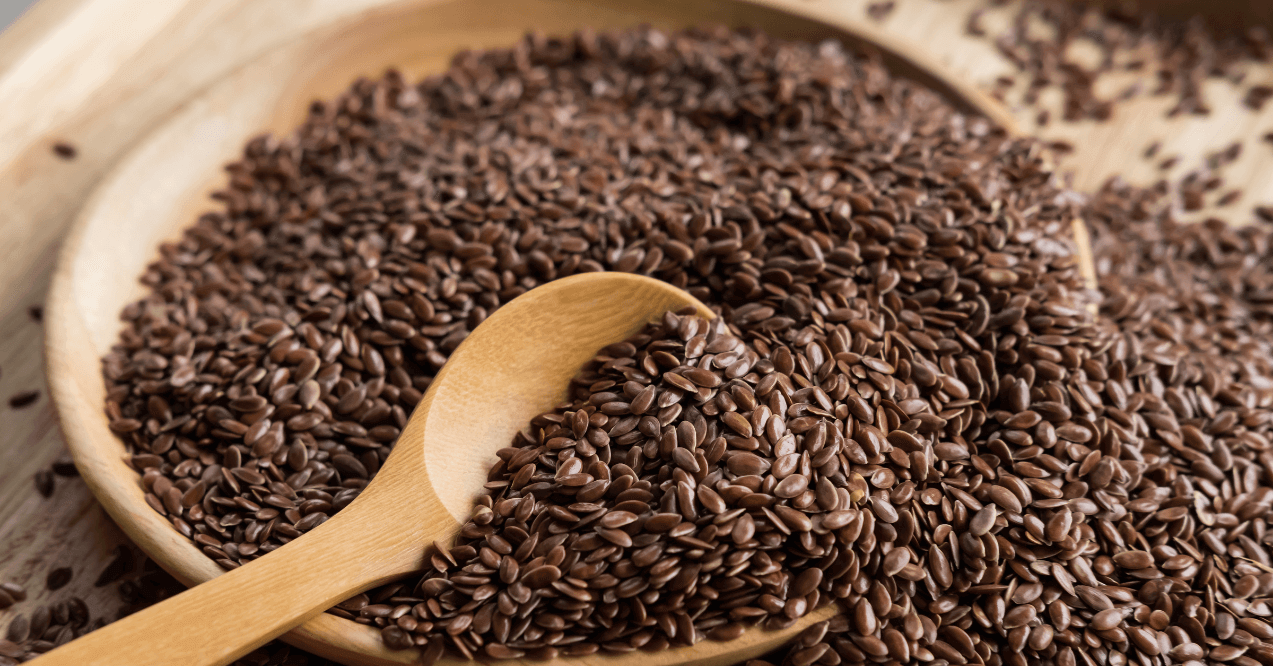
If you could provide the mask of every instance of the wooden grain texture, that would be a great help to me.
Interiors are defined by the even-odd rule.
[[[119,604],[114,586],[95,588],[92,583],[123,535],[105,520],[81,481],[59,478],[52,500],[38,497],[31,476],[47,466],[63,448],[47,398],[41,367],[42,329],[27,315],[27,308],[42,301],[58,246],[71,220],[99,180],[147,131],[175,113],[186,100],[244,64],[328,22],[366,11],[380,0],[220,0],[216,3],[166,0],[157,12],[132,22],[131,8],[148,5],[137,0],[44,0],[0,37],[0,92],[7,109],[0,116],[0,376],[0,558],[0,579],[25,583],[33,598],[0,614],[0,626],[50,600],[84,597],[97,615],[114,617]],[[1223,214],[1241,220],[1253,204],[1273,203],[1273,179],[1268,178],[1273,148],[1258,137],[1273,129],[1273,104],[1258,114],[1240,107],[1238,88],[1215,80],[1206,85],[1216,111],[1209,118],[1166,118],[1168,100],[1150,97],[1119,107],[1111,123],[1055,123],[1043,132],[1046,137],[1068,139],[1080,150],[1062,165],[1075,170],[1077,185],[1089,189],[1114,173],[1126,173],[1134,182],[1149,183],[1164,175],[1140,154],[1152,141],[1163,141],[1160,158],[1179,154],[1181,165],[1168,175],[1177,176],[1238,138],[1247,141],[1241,160],[1226,171],[1226,180],[1247,190],[1239,203]],[[877,25],[882,34],[920,44],[932,57],[986,90],[1015,69],[987,41],[963,34],[966,13],[984,0],[897,0],[895,11]],[[790,4],[864,23],[869,0],[792,0]],[[53,594],[42,591],[49,568],[72,564],[77,574],[68,586]],[[44,390],[39,402],[22,410],[10,409],[6,399],[16,391]],[[50,145],[63,139],[79,147],[80,157],[68,163],[51,155]],[[1013,4],[987,13],[984,23],[993,30],[1013,9]],[[1273,68],[1251,67],[1247,83],[1273,81]],[[1020,126],[1033,130],[1034,108],[1013,108]],[[1200,5],[1207,11],[1226,12],[1237,0],[1211,0]],[[124,17],[117,22],[103,22],[100,17]]]

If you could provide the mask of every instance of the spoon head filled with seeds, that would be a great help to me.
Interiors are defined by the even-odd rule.
[[[549,412],[565,398],[572,379],[599,350],[626,340],[670,311],[710,319],[712,312],[684,291],[654,279],[623,273],[588,273],[557,280],[518,297],[491,315],[457,348],[429,388],[377,477],[347,509],[275,552],[37,658],[39,664],[211,665],[228,663],[313,616],[363,590],[429,567],[433,559],[453,557],[445,548],[464,529],[480,529],[482,506],[474,514],[474,503],[507,463],[496,455],[511,444],[534,418]],[[557,660],[563,662],[726,665],[764,654],[812,624],[835,615],[832,605],[800,610],[778,630],[738,629],[714,635],[719,639],[652,652],[634,651]],[[503,571],[505,584],[544,587],[559,579],[551,554],[519,573]],[[425,646],[425,657],[436,659],[441,651],[440,640]],[[495,650],[484,656],[520,657],[520,652]],[[622,539],[617,528],[598,527],[615,539]]]

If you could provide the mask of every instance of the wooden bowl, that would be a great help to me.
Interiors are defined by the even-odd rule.
[[[125,447],[109,430],[103,407],[105,390],[99,364],[121,331],[120,310],[145,293],[137,278],[156,256],[159,243],[176,239],[201,211],[214,207],[207,195],[223,184],[222,165],[239,157],[247,140],[266,131],[285,134],[302,121],[311,100],[335,96],[360,75],[378,75],[392,65],[412,79],[443,70],[460,49],[509,46],[531,29],[562,35],[584,27],[606,29],[646,23],[669,29],[711,23],[758,26],[775,35],[815,40],[836,36],[852,47],[877,50],[895,72],[926,82],[966,109],[980,109],[1001,125],[1012,126],[1008,113],[970,85],[941,74],[941,68],[905,46],[870,36],[868,24],[798,0],[769,0],[759,3],[694,0],[622,2],[618,0],[418,0],[386,3],[382,8],[321,27],[234,71],[186,103],[173,117],[155,129],[107,176],[81,212],[66,241],[47,303],[47,367],[51,391],[69,448],[89,488],[124,531],[160,565],[188,586],[219,576],[222,570],[145,503],[138,474],[124,464]],[[387,651],[375,629],[330,615],[320,615],[284,636],[286,641],[311,652],[349,664],[406,664],[419,659],[416,650]]]

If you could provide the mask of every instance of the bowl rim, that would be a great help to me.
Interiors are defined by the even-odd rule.
[[[305,43],[338,34],[345,29],[357,31],[375,15],[389,16],[406,12],[426,11],[448,5],[482,5],[488,0],[390,0],[370,10],[343,15],[277,44],[243,65],[221,73],[211,84],[191,95],[112,164],[76,214],[58,254],[46,305],[45,372],[59,425],[83,480],[117,525],[158,564],[187,586],[208,580],[225,572],[145,502],[138,473],[124,461],[128,454],[121,439],[110,432],[101,402],[92,402],[70,366],[85,362],[86,347],[101,388],[100,361],[75,304],[80,261],[87,256],[86,236],[101,220],[110,218],[102,212],[166,128],[197,114],[197,102],[232,83],[236,75],[260,62],[290,50],[303,51]],[[885,56],[886,65],[903,77],[918,80],[961,108],[977,110],[1013,135],[1017,127],[1008,109],[913,46],[831,8],[792,0],[728,0],[724,5],[758,14],[776,14],[821,28],[837,36],[854,51],[872,50]],[[419,662],[419,649],[387,650],[374,628],[325,613],[308,620],[281,638],[306,651],[346,663],[402,664]],[[629,9],[636,15],[629,25],[676,16],[676,2],[643,2],[568,0],[535,0],[541,8],[569,5],[601,5]],[[915,76],[908,70],[931,73],[942,86]],[[203,210],[216,207],[201,196],[193,203]],[[171,228],[188,229],[190,218]],[[144,266],[157,258],[153,247]],[[516,0],[489,0],[498,5]],[[281,94],[270,103],[284,102]]]

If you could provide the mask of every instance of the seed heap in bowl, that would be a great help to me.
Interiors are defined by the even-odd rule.
[[[104,361],[112,426],[131,447],[151,504],[225,567],[239,566],[315,527],[352,500],[379,468],[410,411],[452,349],[495,308],[538,284],[580,271],[611,270],[645,273],[685,288],[721,313],[712,325],[671,318],[586,371],[569,404],[543,416],[500,456],[489,491],[459,540],[433,553],[434,572],[349,599],[331,612],[380,628],[388,645],[493,657],[623,651],[728,637],[749,624],[781,625],[828,601],[846,613],[805,633],[783,659],[795,666],[867,662],[1114,664],[1212,660],[1252,666],[1271,660],[1265,520],[1273,490],[1264,462],[1269,399],[1263,272],[1243,283],[1239,247],[1268,252],[1264,237],[1131,240],[1124,221],[1151,216],[1125,197],[1095,209],[1105,260],[1156,268],[1180,246],[1184,262],[1224,259],[1226,267],[1159,291],[1110,267],[1103,316],[1092,318],[1068,232],[1083,199],[1056,186],[1036,142],[1012,139],[833,43],[803,45],[721,30],[672,34],[643,30],[562,40],[529,37],[511,50],[461,55],[447,73],[412,86],[393,73],[312,108],[309,121],[290,138],[255,140],[231,171],[222,211],[205,215],[143,278],[154,291],[128,311],[119,347]],[[1213,274],[1233,285],[1223,298],[1204,290]]]
[[[575,380],[571,403],[537,418],[500,457],[462,541],[432,556],[437,569],[420,583],[425,608],[399,617],[382,631],[389,645],[408,645],[413,630],[439,648],[447,641],[468,657],[479,648],[493,658],[592,654],[600,649],[655,647],[690,642],[700,632],[720,641],[739,636],[748,624],[788,625],[828,598],[819,592],[826,566],[850,567],[852,561],[838,555],[847,533],[871,526],[854,507],[867,489],[863,479],[847,484],[839,462],[845,435],[832,427],[831,399],[820,389],[805,389],[807,414],[786,424],[788,377],[751,349],[719,318],[707,321],[690,314],[669,314],[635,338],[605,348]],[[363,617],[391,617],[395,607],[385,604],[361,608]],[[477,644],[458,636],[469,632],[483,639]]]

